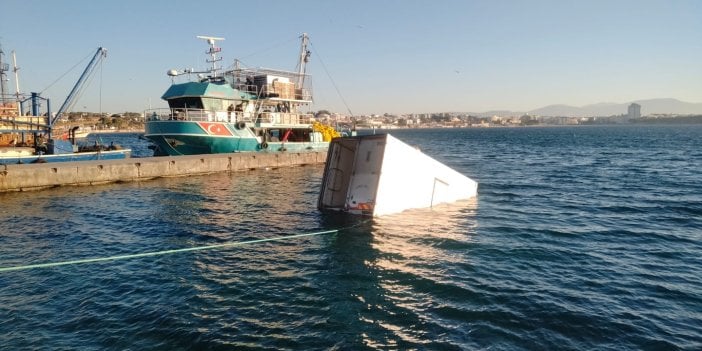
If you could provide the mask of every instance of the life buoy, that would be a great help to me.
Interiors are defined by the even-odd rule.
[[[246,126],[245,122],[239,122],[236,124],[236,128],[239,129],[244,129]]]
[[[263,149],[267,149],[268,147],[268,143],[264,141],[264,143],[263,141],[260,145],[260,147]]]

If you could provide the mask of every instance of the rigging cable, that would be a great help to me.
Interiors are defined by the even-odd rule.
[[[75,105],[85,90],[92,82],[96,74],[94,69],[91,69],[88,73],[88,75],[75,93],[73,98],[71,102],[66,108],[63,112],[67,113],[72,110]],[[102,69],[102,64],[103,62],[101,58],[99,63],[101,68]],[[101,78],[102,80],[102,71],[101,69]]]
[[[339,96],[344,104],[350,116],[353,116],[353,114],[347,103],[344,98],[330,74],[326,66],[321,58],[321,54],[320,56],[315,47],[315,52],[317,55],[322,66]],[[312,47],[313,46],[311,40],[310,43],[310,47]]]
[[[265,48],[259,49],[256,51],[245,56],[243,56],[237,59],[242,63],[244,63],[240,60],[255,56],[271,50],[275,48],[279,47],[290,42],[295,41],[299,38],[296,37],[295,38],[278,41]],[[229,66],[229,70],[233,68],[234,64],[233,64]]]
[[[44,89],[39,92],[40,95],[50,88],[74,69],[80,64],[85,61],[93,55],[94,54],[88,54],[87,56],[78,62],[72,67]]]

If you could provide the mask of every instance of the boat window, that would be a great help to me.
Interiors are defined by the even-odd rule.
[[[182,97],[168,100],[169,108],[185,108],[202,109],[203,107],[200,97]]]
[[[232,101],[228,100],[224,100],[219,98],[202,98],[204,106],[203,108],[206,110],[213,111],[226,111],[228,107],[228,106],[232,104]]]

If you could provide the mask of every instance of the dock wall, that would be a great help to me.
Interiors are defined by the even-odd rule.
[[[0,192],[37,190],[60,186],[77,186],[146,180],[163,177],[175,177],[271,168],[278,168],[317,164],[323,164],[326,160],[326,151],[320,152],[242,153],[180,156],[137,158],[118,160],[90,161],[11,165],[0,165]]]

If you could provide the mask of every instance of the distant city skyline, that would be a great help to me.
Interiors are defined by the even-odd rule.
[[[444,111],[483,112],[493,110],[529,111],[556,104],[583,106],[605,102],[627,103],[651,98],[672,98],[691,103],[702,103],[702,20],[702,1],[593,1],[573,2],[551,1],[400,1],[250,2],[212,1],[201,8],[189,2],[136,1],[98,2],[72,0],[57,2],[5,0],[0,13],[0,44],[11,65],[11,51],[16,51],[21,92],[37,91],[52,99],[53,110],[59,107],[88,61],[81,61],[99,46],[107,47],[109,56],[73,110],[116,112],[135,111],[166,106],[160,97],[170,84],[167,69],[204,68],[206,44],[197,35],[222,36],[223,67],[231,66],[237,57],[246,65],[294,70],[298,51],[298,36],[303,32],[310,34],[312,55],[308,71],[313,77],[315,103],[311,109],[357,114],[386,113],[422,113]],[[14,91],[14,75],[8,85]]]

